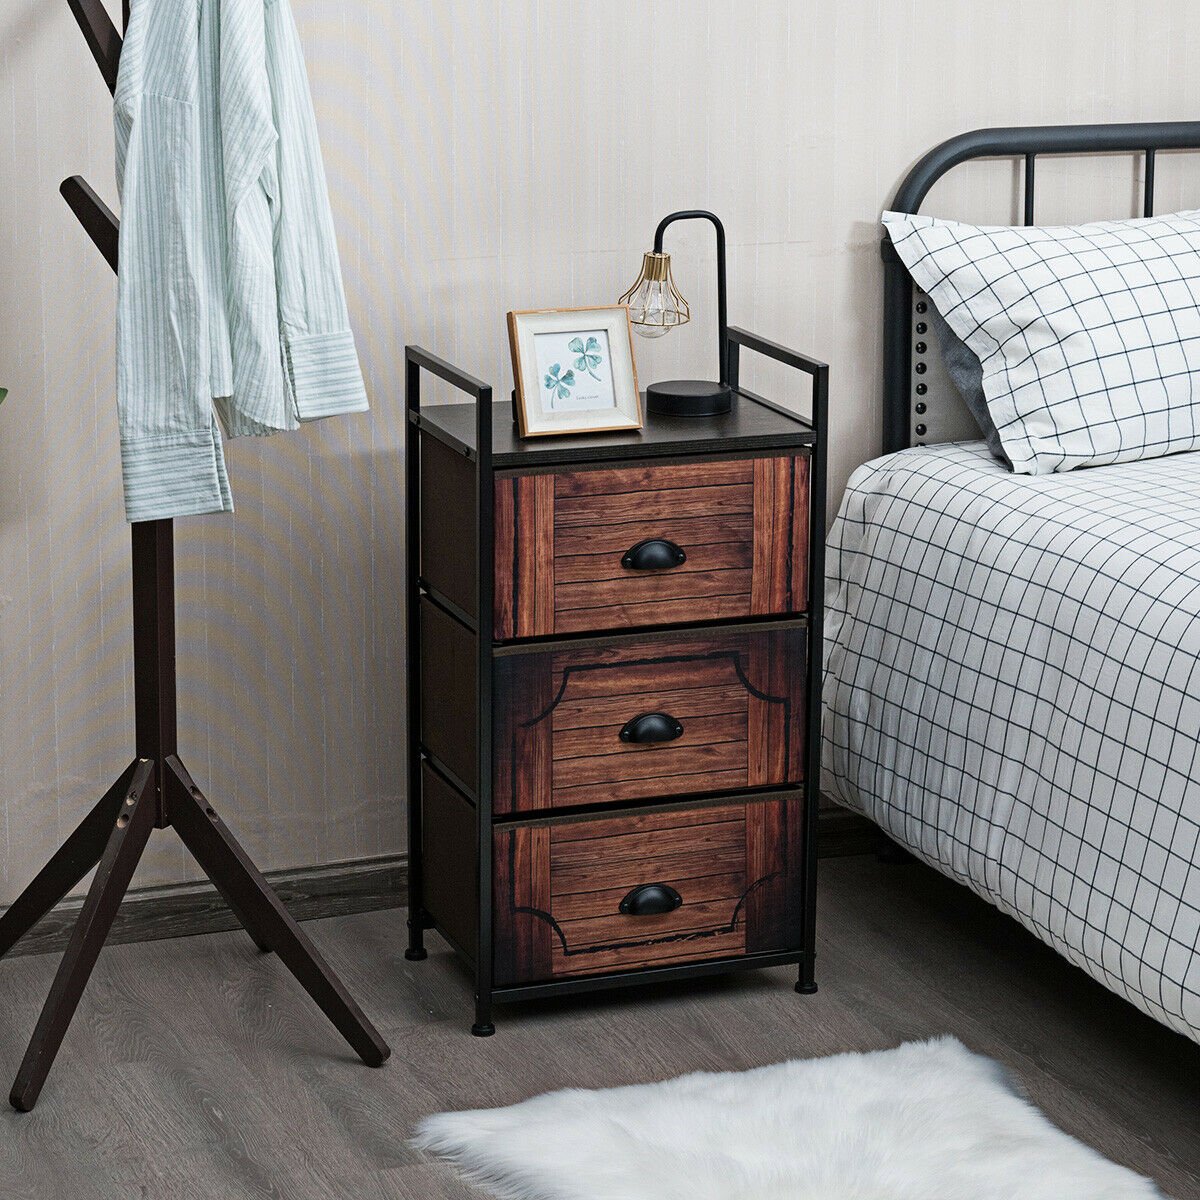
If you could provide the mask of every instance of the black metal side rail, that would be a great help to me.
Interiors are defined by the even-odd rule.
[[[731,386],[738,387],[740,346],[808,375],[811,380],[811,415],[808,420],[815,436],[810,465],[809,610],[809,639],[806,683],[805,844],[802,871],[802,915],[806,953],[800,960],[802,970],[795,989],[802,993],[815,992],[816,872],[817,829],[820,798],[821,728],[823,665],[823,638],[829,387],[829,365],[823,362],[736,327],[728,330],[728,376]],[[789,411],[756,396],[758,402],[791,415]]]
[[[432,924],[424,906],[421,804],[421,597],[423,589],[420,577],[421,495],[420,450],[414,431],[421,427],[421,375],[424,370],[470,396],[475,402],[475,448],[461,447],[475,467],[475,522],[477,538],[475,646],[477,679],[476,732],[478,785],[475,793],[476,849],[478,857],[478,901],[476,917],[475,994],[476,1019],[472,1031],[479,1037],[495,1033],[491,1018],[493,994],[492,750],[494,539],[492,468],[493,424],[492,387],[417,346],[407,346],[405,383],[406,577],[408,582],[406,599],[408,735],[409,945],[404,955],[413,962],[427,957],[423,933]]]

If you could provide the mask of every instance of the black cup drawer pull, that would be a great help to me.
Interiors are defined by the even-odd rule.
[[[652,883],[640,885],[631,890],[620,903],[619,910],[622,914],[635,916],[658,915],[672,912],[684,903],[680,893],[668,885],[660,883]]]
[[[637,716],[626,723],[620,731],[619,738],[624,742],[645,744],[669,742],[682,736],[684,729],[681,723],[669,714],[655,712]]]
[[[679,566],[686,561],[686,553],[680,546],[668,540],[660,538],[653,538],[641,541],[626,551],[621,560],[622,566],[627,569],[641,571],[670,569]]]

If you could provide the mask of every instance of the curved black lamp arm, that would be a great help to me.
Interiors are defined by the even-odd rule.
[[[672,224],[680,220],[705,219],[712,223],[716,231],[717,257],[718,337],[719,351],[719,380],[723,385],[728,383],[727,370],[728,348],[726,265],[725,232],[720,219],[713,213],[706,210],[683,210],[669,214],[661,220],[656,229],[654,240],[654,252],[662,252],[665,231]]]

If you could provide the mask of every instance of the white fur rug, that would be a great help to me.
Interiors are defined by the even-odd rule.
[[[1013,1092],[997,1064],[971,1053],[951,1037],[885,1051],[788,1062],[741,1073],[695,1074],[657,1084],[598,1091],[571,1090],[542,1095],[512,1107],[434,1116],[421,1123],[414,1144],[449,1158],[471,1179],[505,1200],[1137,1200],[1162,1199],[1157,1187],[1056,1129],[1036,1108]]]

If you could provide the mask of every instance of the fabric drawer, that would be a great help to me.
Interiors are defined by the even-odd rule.
[[[794,872],[789,876],[789,861],[799,861],[803,813],[799,791],[606,816],[527,822],[496,829],[494,879],[497,984],[507,984],[783,949],[797,938]]]
[[[801,778],[804,746],[804,687],[807,628],[795,624],[770,629],[608,639],[565,649],[523,650],[498,656],[495,681],[494,810],[497,815],[796,783]]]
[[[808,456],[802,453],[771,457],[614,468],[609,467],[497,477],[495,487],[495,637],[502,639],[800,612],[807,606]]]

